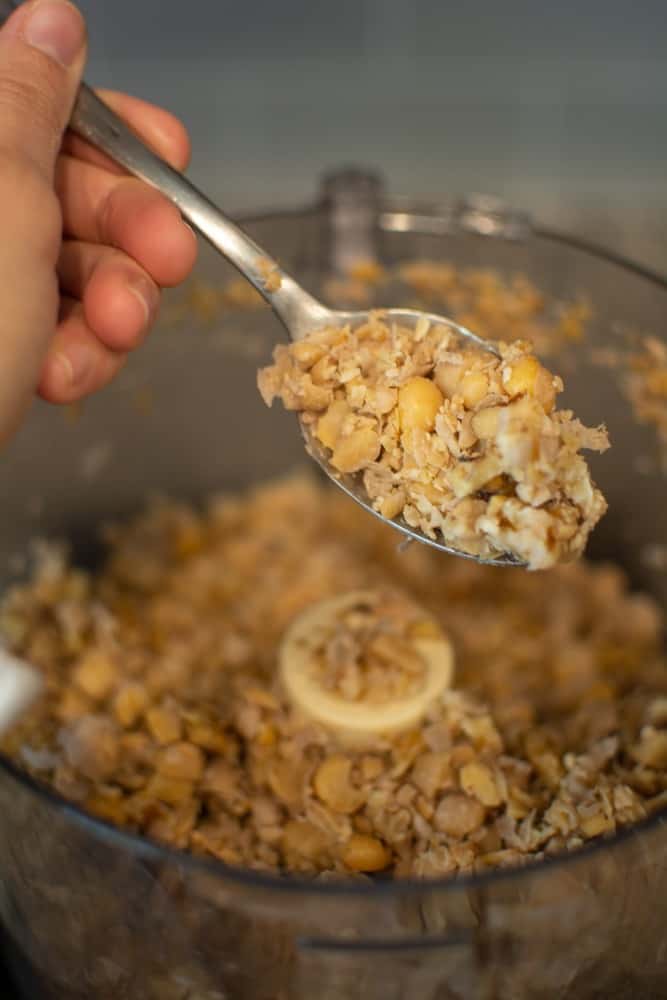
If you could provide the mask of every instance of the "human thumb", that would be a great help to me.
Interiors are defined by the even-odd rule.
[[[13,12],[0,31],[0,144],[5,153],[20,159],[27,158],[51,181],[59,147],[73,106],[85,59],[85,22],[78,10],[66,0],[29,0]],[[6,0],[2,0],[0,7],[9,6]]]
[[[15,431],[34,394],[42,365],[58,319],[59,295],[56,267],[62,240],[61,209],[54,190],[55,165],[61,143],[72,109],[85,62],[86,35],[83,17],[67,0],[30,0],[16,9],[0,30],[0,216],[4,235],[0,245],[0,446]],[[0,13],[11,6],[7,0],[0,0]]]

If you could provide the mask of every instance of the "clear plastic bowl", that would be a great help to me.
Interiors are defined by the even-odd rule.
[[[0,917],[7,931],[12,963],[28,1000],[238,1000],[409,1000],[658,997],[667,994],[667,833],[663,814],[611,839],[527,868],[468,878],[367,884],[316,883],[242,871],[166,849],[86,816],[0,759]],[[152,492],[191,497],[268,478],[304,461],[293,418],[264,408],[255,389],[255,370],[283,332],[268,311],[224,315],[211,328],[192,317],[164,326],[113,387],[85,405],[85,418],[76,420],[39,404],[1,464],[0,585],[26,572],[20,559],[35,535],[68,537],[78,560],[90,563],[97,557],[96,526],[106,518],[135,511]],[[601,462],[594,461],[594,474],[610,502],[610,512],[594,534],[591,555],[613,558],[627,569],[635,583],[666,602],[667,576],[642,563],[641,552],[649,544],[667,542],[667,509],[654,429],[638,426],[612,372],[590,364],[590,347],[612,345],[628,326],[663,336],[667,314],[667,282],[613,256],[532,226],[525,218],[483,198],[448,207],[385,200],[373,182],[347,174],[327,182],[324,199],[307,210],[255,217],[248,226],[256,237],[316,293],[330,272],[359,253],[375,252],[387,264],[423,257],[525,274],[555,300],[586,294],[595,309],[585,348],[576,350],[566,398],[587,423],[607,419],[614,447]],[[218,282],[230,277],[218,259],[204,255],[199,274]]]

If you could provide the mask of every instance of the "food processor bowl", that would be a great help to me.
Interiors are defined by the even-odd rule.
[[[571,853],[515,869],[467,877],[419,881],[301,879],[240,870],[151,843],[87,816],[26,776],[10,760],[0,758],[0,919],[6,929],[10,963],[27,1000],[409,1000],[528,1000],[534,998],[645,998],[663,996],[667,987],[667,832],[664,815]],[[211,492],[238,489],[304,464],[302,444],[292,416],[264,407],[255,388],[255,373],[283,332],[269,310],[225,310],[211,320],[205,308],[185,309],[177,297],[166,308],[162,325],[113,386],[75,411],[56,411],[40,402],[0,465],[0,584],[4,588],[27,573],[25,554],[36,537],[67,538],[78,562],[92,566],[99,557],[99,522],[133,513],[154,493],[197,500]],[[534,225],[525,216],[484,197],[439,207],[387,198],[373,174],[345,171],[327,178],[314,206],[245,220],[250,232],[314,292],[356,260],[374,257],[387,266],[420,258],[526,276],[554,302],[585,296],[593,308],[586,338],[548,362],[567,377],[565,400],[586,423],[607,422],[614,448],[590,464],[611,508],[592,538],[590,555],[622,564],[634,584],[666,603],[667,579],[657,560],[645,556],[667,541],[667,517],[660,445],[655,427],[638,423],[614,369],[596,362],[596,351],[625,345],[629,330],[663,337],[667,312],[667,283],[626,262]],[[212,254],[203,253],[198,276],[219,286],[232,276]]]

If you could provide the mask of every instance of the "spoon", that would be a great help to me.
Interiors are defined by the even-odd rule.
[[[369,318],[369,311],[343,311],[329,309],[303,289],[276,261],[179,172],[158,157],[84,82],[80,88],[69,125],[71,130],[111,158],[130,173],[157,189],[176,205],[185,219],[249,281],[273,309],[293,341],[298,341],[319,328],[327,326],[361,325]],[[446,540],[434,539],[411,527],[399,517],[389,521],[373,508],[357,475],[342,475],[332,468],[323,450],[304,429],[307,450],[333,482],[370,513],[391,525],[410,539],[425,543],[445,552],[493,565],[523,565],[509,554],[493,558],[473,556],[447,544]],[[448,318],[409,309],[382,310],[387,319],[412,327],[424,316],[431,324],[446,327],[459,336],[496,355],[494,346]],[[0,16],[6,17],[15,6],[10,0],[0,0]]]
[[[330,309],[307,292],[261,247],[180,173],[159,158],[87,85],[82,83],[70,122],[70,129],[106,154],[132,174],[153,186],[175,203],[185,219],[249,281],[272,308],[293,341],[298,341],[320,328],[327,326],[361,325],[368,320],[369,311],[346,311]],[[422,542],[442,551],[492,565],[523,565],[509,554],[491,558],[475,556],[451,546],[443,539],[434,539],[411,527],[401,518],[387,519],[372,507],[359,475],[342,475],[332,467],[323,449],[307,431],[302,428],[309,453],[333,482],[367,511],[403,533],[408,539]],[[497,355],[494,345],[447,318],[414,310],[394,308],[382,311],[388,320],[412,327],[423,317],[432,324],[445,327],[478,347]]]

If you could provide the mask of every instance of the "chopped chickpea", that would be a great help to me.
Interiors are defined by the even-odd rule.
[[[157,772],[146,787],[145,794],[148,799],[155,799],[170,805],[178,805],[192,798],[194,789],[192,781],[169,777]]]
[[[383,517],[390,519],[397,517],[402,511],[405,505],[406,495],[403,490],[395,490],[381,501],[378,508]]]
[[[376,431],[369,427],[364,427],[353,431],[338,442],[333,452],[331,463],[339,472],[348,473],[358,471],[377,458],[381,447],[380,439]]]
[[[608,818],[602,812],[589,817],[581,818],[580,823],[581,829],[587,837],[593,838],[605,833],[613,832],[615,828],[615,824],[613,820]]]
[[[170,745],[161,750],[156,760],[156,769],[158,773],[166,777],[180,779],[194,782],[200,779],[204,771],[205,761],[204,755],[198,747],[185,742],[178,742]]]
[[[489,767],[476,761],[472,761],[462,767],[459,776],[461,787],[467,794],[476,797],[483,805],[491,808],[499,806],[502,801],[493,773]]]
[[[500,415],[502,408],[497,406],[482,409],[473,415],[472,420],[472,428],[477,438],[483,440],[492,438],[497,434]]]
[[[546,412],[551,412],[555,406],[556,394],[556,385],[553,378],[533,355],[528,355],[507,368],[503,376],[504,387],[512,398],[524,394],[533,396],[539,399]]]
[[[163,706],[154,706],[146,714],[146,723],[150,733],[156,741],[161,744],[175,743],[181,738],[182,730],[182,724],[180,714],[174,709]]]
[[[288,760],[277,759],[273,761],[269,768],[267,777],[270,788],[279,801],[289,806],[293,806],[301,800],[303,792],[304,780],[304,770]]]
[[[212,752],[224,754],[230,749],[230,742],[223,729],[206,722],[197,721],[187,725],[187,735],[188,741],[205,750]]]
[[[533,394],[540,366],[538,360],[533,355],[528,355],[506,367],[503,373],[503,385],[511,397],[523,394]]]
[[[106,698],[114,685],[116,674],[116,666],[108,654],[101,650],[92,650],[81,661],[74,670],[73,677],[74,682],[84,694],[96,701],[100,701]]]
[[[417,757],[412,771],[411,780],[425,795],[431,798],[452,784],[452,778],[450,753],[442,751],[424,753]]]
[[[332,377],[334,370],[330,360],[326,356],[322,356],[311,368],[310,373],[313,383],[317,386],[324,386],[329,382]]]
[[[324,354],[324,346],[306,341],[299,341],[294,343],[292,348],[294,356],[304,369],[310,369]]]
[[[447,398],[451,398],[458,392],[461,380],[464,374],[464,369],[462,365],[447,363],[441,363],[435,368],[434,375],[434,380],[443,393]]]
[[[460,390],[465,406],[471,409],[478,405],[488,394],[489,390],[489,380],[485,373],[480,371],[473,371],[466,374],[461,381]]]
[[[325,760],[316,771],[313,780],[313,784],[317,795],[324,803],[337,812],[348,814],[353,813],[363,805],[365,797],[359,790],[352,787],[350,774],[352,763],[349,757],[342,754],[334,754]]]
[[[353,833],[343,849],[342,858],[343,863],[350,871],[363,872],[374,872],[381,871],[387,867],[391,860],[391,854],[378,838],[358,833]]]
[[[113,711],[117,722],[125,729],[132,728],[139,720],[147,707],[148,697],[145,687],[137,683],[129,683],[122,686],[115,696],[113,704]]]
[[[408,430],[416,428],[424,430],[433,430],[436,416],[444,400],[442,393],[436,384],[432,380],[419,376],[410,379],[401,386],[398,397],[398,407],[401,430]]]
[[[485,808],[478,799],[461,793],[452,793],[444,796],[441,800],[435,811],[433,822],[435,828],[449,836],[461,838],[481,827],[485,818]]]
[[[319,419],[316,426],[315,434],[318,440],[326,447],[332,450],[335,448],[341,433],[344,420],[351,412],[347,402],[343,400],[336,400],[329,408]]]

